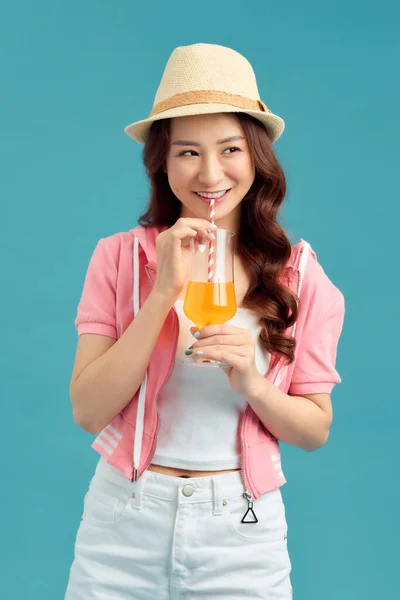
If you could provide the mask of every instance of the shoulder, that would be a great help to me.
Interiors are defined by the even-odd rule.
[[[308,243],[309,250],[302,283],[301,294],[302,303],[315,308],[318,306],[320,315],[327,313],[334,307],[340,312],[344,312],[344,296],[342,292],[332,279],[326,272],[315,251],[308,242],[302,240],[295,246],[299,246],[298,252],[302,246],[303,250]]]
[[[118,250],[120,250],[121,246],[129,242],[132,237],[129,231],[124,231],[120,232],[117,232],[108,236],[103,237],[98,240],[97,245],[106,250],[114,253]]]
[[[93,253],[92,261],[101,266],[108,266],[116,269],[128,267],[132,269],[132,259],[134,251],[134,242],[137,238],[140,247],[139,254],[145,256],[147,261],[156,262],[156,239],[160,232],[167,228],[151,226],[146,227],[138,226],[127,231],[118,232],[106,237],[100,238]]]
[[[121,253],[132,252],[135,237],[138,238],[141,245],[145,250],[155,247],[155,241],[160,232],[164,228],[138,226],[130,230],[117,232],[108,236],[100,238],[97,243],[96,249],[99,253],[113,257],[115,261],[118,259]]]

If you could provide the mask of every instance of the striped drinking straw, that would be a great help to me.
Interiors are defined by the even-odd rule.
[[[212,282],[213,276],[214,249],[214,241],[210,239],[209,248],[208,271],[208,282]],[[209,205],[210,209],[210,216],[209,220],[213,225],[214,223],[215,210],[214,206],[215,204],[215,199],[212,198]]]

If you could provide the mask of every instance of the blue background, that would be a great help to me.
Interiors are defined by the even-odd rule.
[[[2,598],[52,600],[63,599],[85,492],[99,456],[90,447],[93,437],[77,427],[72,418],[68,389],[77,339],[74,321],[89,258],[99,238],[134,227],[147,202],[148,187],[141,159],[142,148],[123,133],[125,125],[148,116],[167,59],[176,46],[200,42],[224,44],[244,54],[254,66],[262,100],[286,121],[286,130],[274,147],[287,176],[288,192],[281,220],[294,243],[301,237],[310,242],[326,272],[345,295],[347,311],[336,364],[343,382],[333,390],[334,420],[328,444],[313,454],[282,444],[284,472],[289,482],[282,490],[287,508],[293,586],[296,600],[394,600],[398,597],[397,566],[400,531],[398,511],[399,477],[398,331],[399,289],[398,245],[399,83],[399,5],[395,1],[273,2],[164,2],[139,3],[127,0],[43,1],[3,3],[0,25],[1,96],[0,101],[2,305],[1,384],[2,429],[1,492],[2,535],[0,569]]]

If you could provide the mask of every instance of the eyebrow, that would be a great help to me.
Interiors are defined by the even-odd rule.
[[[201,144],[197,142],[186,140],[177,140],[172,143],[172,145],[187,146],[201,146]],[[218,140],[217,143],[218,145],[234,141],[242,140],[246,139],[242,136],[238,135],[234,136],[232,136],[222,140]]]

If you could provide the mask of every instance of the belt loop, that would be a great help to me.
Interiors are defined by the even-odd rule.
[[[144,488],[148,477],[150,473],[148,470],[145,470],[140,478],[133,482],[131,496],[131,503],[133,508],[140,510],[143,506],[143,499],[142,497]]]
[[[221,488],[220,481],[218,481],[218,477],[213,477],[212,479],[213,493],[213,514],[216,515],[222,515],[223,513],[222,503]]]

